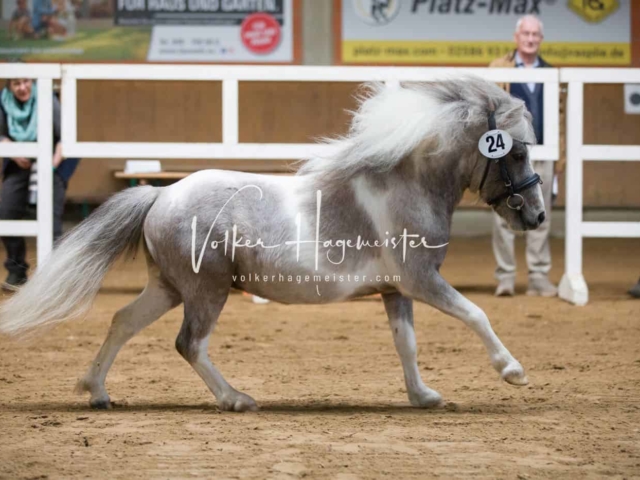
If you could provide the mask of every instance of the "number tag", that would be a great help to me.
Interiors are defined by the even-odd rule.
[[[481,153],[486,157],[493,159],[501,158],[507,155],[511,150],[513,146],[513,140],[509,133],[502,130],[497,129],[495,130],[491,130],[485,133],[479,140],[478,147]]]

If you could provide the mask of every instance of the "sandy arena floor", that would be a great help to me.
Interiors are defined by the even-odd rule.
[[[556,299],[494,298],[490,239],[454,239],[444,269],[444,276],[486,311],[500,337],[529,372],[530,386],[519,389],[498,381],[479,340],[459,322],[421,304],[415,308],[420,365],[426,383],[440,392],[448,403],[441,409],[426,412],[408,407],[400,366],[380,300],[366,300],[320,307],[256,305],[240,295],[232,295],[211,342],[212,359],[235,387],[252,395],[263,409],[257,413],[220,413],[209,390],[172,347],[183,315],[178,307],[131,341],[121,352],[106,382],[116,406],[113,411],[91,411],[85,397],[74,396],[73,386],[93,358],[105,336],[112,314],[135,297],[146,281],[141,263],[120,265],[109,274],[89,319],[64,324],[27,344],[0,337],[0,479],[85,478],[124,479],[155,478],[327,478],[345,480],[387,477],[392,478],[640,478],[640,301],[628,299],[624,293],[640,276],[640,254],[638,240],[586,240],[585,270],[591,289],[591,304],[579,309]],[[561,279],[563,243],[555,240],[553,280]],[[525,287],[524,269],[519,286],[521,294]]]

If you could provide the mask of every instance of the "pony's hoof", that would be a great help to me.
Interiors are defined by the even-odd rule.
[[[96,400],[91,400],[90,402],[90,406],[92,409],[101,410],[109,410],[113,408],[112,404],[109,399],[100,399]]]
[[[502,370],[501,375],[502,379],[508,383],[515,386],[524,386],[529,383],[528,379],[524,371],[524,369],[520,364],[516,362],[517,363],[509,365]]]
[[[425,391],[414,392],[409,394],[409,399],[412,406],[418,408],[434,408],[440,406],[442,402],[442,398],[440,394],[434,390],[428,389],[423,390]]]
[[[258,411],[258,407],[254,399],[250,397],[250,396],[240,392],[234,392],[227,395],[219,402],[219,408],[223,411],[243,412],[248,411]]]

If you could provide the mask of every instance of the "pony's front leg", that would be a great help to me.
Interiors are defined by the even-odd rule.
[[[516,360],[502,343],[493,330],[486,314],[476,305],[461,294],[446,282],[436,271],[421,282],[422,291],[414,296],[443,312],[461,320],[479,336],[488,351],[492,365],[505,381],[513,385],[522,386],[528,384],[528,380],[520,363]]]
[[[411,405],[422,408],[427,408],[436,406],[442,401],[439,393],[427,387],[422,381],[417,364],[417,357],[416,342],[414,330],[412,300],[397,293],[382,295],[396,349],[401,360],[404,373],[404,377],[408,395]]]

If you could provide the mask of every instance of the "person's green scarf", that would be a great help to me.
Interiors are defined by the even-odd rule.
[[[7,117],[8,132],[10,137],[17,142],[32,142],[37,140],[37,89],[34,81],[30,98],[24,103],[18,101],[13,94],[5,87],[0,94],[0,100]]]

